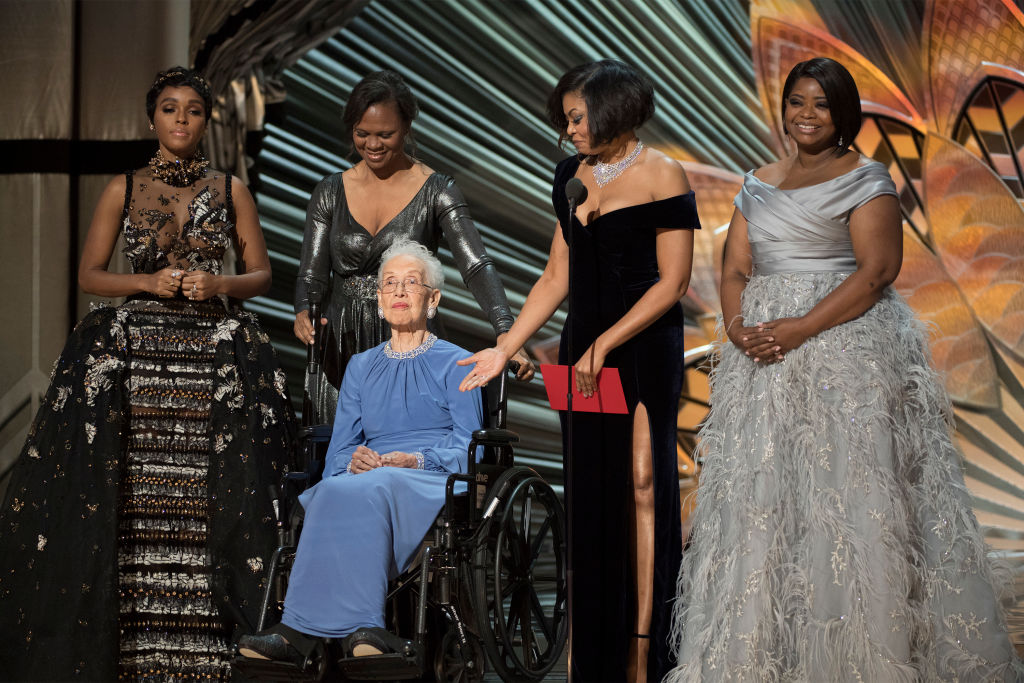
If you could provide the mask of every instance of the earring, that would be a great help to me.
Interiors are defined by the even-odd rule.
[[[842,136],[839,136],[837,144],[838,147],[842,147],[843,145],[843,140]]]
[[[382,307],[379,306],[377,310],[377,311],[379,318],[383,319],[384,317],[384,313]]]
[[[155,129],[154,123],[153,125],[152,122],[149,126],[149,129],[152,131],[156,130]]]
[[[426,316],[428,319],[432,319],[435,317],[436,313],[436,307],[428,307],[427,314],[426,312]]]

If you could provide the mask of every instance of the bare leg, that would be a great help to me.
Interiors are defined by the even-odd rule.
[[[652,454],[649,421],[646,408],[641,402],[635,410],[632,439],[632,479],[633,499],[630,540],[637,608],[634,624],[634,634],[649,635],[652,610],[654,547],[654,499]],[[644,683],[647,679],[647,663],[650,639],[633,637],[630,643],[628,666],[628,678],[631,683]]]

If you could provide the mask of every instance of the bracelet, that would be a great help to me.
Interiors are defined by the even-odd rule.
[[[424,469],[424,455],[420,452],[415,452],[411,454],[414,455],[416,459],[416,469],[420,469],[420,470]]]

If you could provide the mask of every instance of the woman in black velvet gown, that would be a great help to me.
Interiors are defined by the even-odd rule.
[[[324,295],[323,305],[326,339],[321,341],[321,366],[324,370],[319,391],[318,422],[332,422],[341,378],[350,356],[376,346],[389,338],[388,326],[378,314],[375,279],[382,253],[399,237],[419,242],[436,254],[442,236],[446,240],[464,280],[500,339],[512,325],[512,317],[499,276],[469,215],[465,199],[450,176],[437,173],[404,151],[419,106],[399,73],[385,70],[368,75],[355,86],[343,112],[343,126],[361,160],[350,169],[325,177],[314,190],[308,206],[299,275],[296,283],[294,332],[306,345],[313,342],[313,329],[308,314],[311,291],[318,290]],[[518,377],[527,381],[533,374],[533,366],[521,351],[517,357],[523,364]],[[439,319],[430,320],[431,331],[444,337]]]
[[[619,368],[630,414],[572,413],[571,476],[566,488],[572,524],[572,678],[577,681],[658,681],[669,668],[669,613],[681,551],[681,531],[676,462],[676,408],[683,377],[683,315],[679,302],[689,284],[694,229],[699,228],[694,199],[681,165],[658,151],[644,147],[635,132],[654,112],[653,88],[646,78],[624,63],[608,60],[578,66],[562,76],[547,104],[550,121],[580,153],[561,162],[554,173],[553,204],[558,221],[547,265],[507,337],[494,348],[477,353],[462,363],[477,363],[462,385],[471,389],[498,375],[510,353],[540,328],[568,295],[571,305],[560,348],[560,364],[575,364],[577,388],[586,395],[594,393],[596,375],[604,366]],[[569,216],[564,184],[575,176],[586,186],[589,194],[574,216]],[[566,346],[571,329],[572,349]]]
[[[213,104],[207,82],[192,70],[176,67],[158,75],[145,101],[160,147],[147,167],[112,178],[99,199],[83,249],[78,278],[83,291],[107,297],[128,297],[123,305],[97,307],[76,326],[59,358],[19,459],[13,467],[0,516],[0,679],[21,681],[224,680],[229,677],[231,631],[256,620],[265,570],[276,542],[272,502],[267,492],[288,462],[296,427],[284,376],[268,337],[253,316],[227,301],[261,295],[272,284],[269,260],[252,197],[239,179],[211,168],[198,150]],[[233,244],[243,264],[240,275],[222,274],[224,251]],[[132,272],[106,270],[119,236]]]

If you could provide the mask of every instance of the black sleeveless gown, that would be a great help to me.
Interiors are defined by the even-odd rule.
[[[70,334],[11,475],[0,513],[0,679],[24,681],[227,680],[232,631],[256,620],[267,563],[275,546],[275,524],[267,487],[278,482],[293,445],[296,426],[282,371],[268,337],[251,314],[214,299],[193,302],[180,294],[172,299],[136,294],[119,307],[100,307],[87,314]],[[224,254],[235,234],[229,176],[209,174],[187,187],[169,187],[145,170],[128,175],[122,227],[126,254],[134,272],[151,273],[169,266],[220,274]],[[179,230],[174,214],[187,211],[188,219]]]
[[[636,602],[629,545],[632,498],[630,457],[633,413],[640,402],[647,407],[651,432],[655,497],[654,582],[648,680],[660,680],[670,667],[668,641],[671,609],[682,546],[676,447],[677,409],[683,378],[683,311],[678,303],[646,329],[608,355],[605,366],[619,368],[630,415],[573,413],[572,446],[564,443],[566,458],[571,458],[572,479],[566,486],[573,526],[573,681],[624,681]],[[567,243],[571,237],[570,314],[562,333],[559,364],[574,364],[593,341],[629,310],[659,278],[655,240],[657,228],[696,229],[700,227],[693,193],[611,211],[584,227],[575,216],[570,223],[564,187],[580,166],[577,156],[562,161],[556,169],[552,200]],[[571,328],[573,349],[566,348]],[[563,443],[566,418],[563,412]]]

